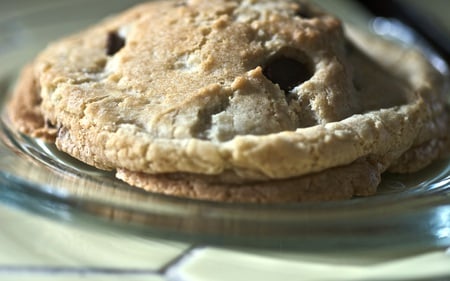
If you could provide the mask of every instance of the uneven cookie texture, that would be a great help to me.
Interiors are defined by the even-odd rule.
[[[8,114],[13,124],[22,132],[54,142],[59,149],[97,168],[117,171],[117,177],[131,184],[154,192],[201,199],[234,202],[273,202],[335,200],[375,194],[382,172],[413,172],[422,168],[449,149],[449,111],[444,91],[445,80],[418,52],[344,26],[337,18],[306,2],[290,0],[187,0],[183,1],[155,1],[143,4],[108,19],[93,27],[52,44],[24,69],[8,108]]]

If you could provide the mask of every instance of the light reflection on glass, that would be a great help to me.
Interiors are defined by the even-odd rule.
[[[443,206],[435,209],[434,215],[435,223],[435,228],[434,235],[437,239],[446,240],[450,240],[450,205],[448,206]]]
[[[416,45],[420,47],[425,55],[433,66],[440,72],[443,74],[448,74],[449,70],[448,66],[445,61],[439,56],[436,53],[426,41],[410,27],[395,19],[391,19],[378,17],[372,21],[371,26],[374,32],[379,35],[394,39],[403,43],[407,45]]]

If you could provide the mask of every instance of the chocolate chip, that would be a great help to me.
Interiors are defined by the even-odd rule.
[[[108,56],[111,56],[115,54],[124,47],[125,43],[125,39],[119,36],[120,35],[116,32],[109,32],[108,34],[106,48],[106,52]]]
[[[287,57],[279,57],[267,64],[263,70],[263,74],[270,80],[274,83],[279,85],[281,89],[287,92],[291,91],[295,87],[308,80],[312,77],[312,72],[307,64],[291,58]]]

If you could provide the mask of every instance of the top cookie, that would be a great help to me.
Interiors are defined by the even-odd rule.
[[[370,36],[349,31],[345,34],[342,22],[307,2],[263,0],[188,0],[184,1],[155,1],[140,5],[80,33],[52,44],[35,59],[26,75],[29,82],[20,82],[15,97],[24,92],[33,92],[36,96],[29,110],[18,110],[13,98],[10,113],[11,119],[23,132],[54,139],[58,148],[91,165],[108,170],[122,170],[149,175],[178,173],[216,177],[220,182],[238,184],[250,182],[293,178],[348,165],[362,158],[369,159],[379,174],[388,169],[396,171],[414,171],[429,163],[444,147],[449,134],[448,112],[442,90],[442,79],[420,54]],[[29,122],[23,111],[41,116],[41,122]]]

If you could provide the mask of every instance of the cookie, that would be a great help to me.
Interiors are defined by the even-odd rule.
[[[448,150],[449,128],[449,111],[444,91],[445,80],[419,52],[344,26],[340,20],[307,2],[291,0],[278,1],[270,0],[189,0],[185,1],[155,1],[139,5],[79,33],[52,43],[24,69],[8,107],[8,114],[13,125],[24,133],[54,142],[59,149],[84,162],[100,169],[117,171],[117,177],[132,185],[154,192],[184,197],[227,202],[275,202],[337,200],[374,194],[384,171],[413,172],[424,167]]]

